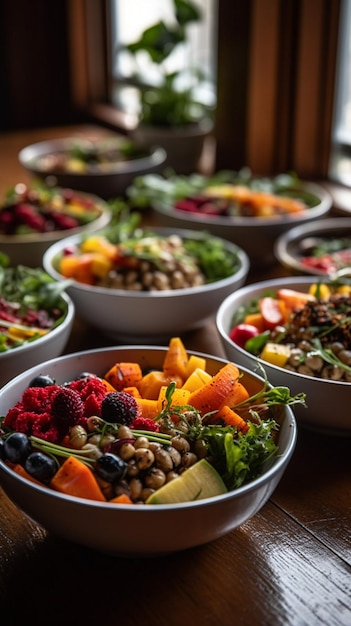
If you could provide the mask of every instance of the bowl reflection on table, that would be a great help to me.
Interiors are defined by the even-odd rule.
[[[216,318],[216,323],[227,357],[240,365],[255,371],[258,364],[262,366],[266,372],[269,380],[275,387],[281,385],[289,387],[292,395],[302,392],[306,393],[307,409],[298,404],[294,410],[298,425],[313,430],[338,435],[351,434],[351,423],[349,407],[351,390],[351,383],[324,379],[289,371],[261,359],[252,354],[231,340],[229,334],[232,327],[233,316],[239,308],[254,299],[261,297],[268,292],[274,292],[281,287],[306,292],[316,281],[315,277],[303,277],[280,278],[247,285],[225,299],[219,308]]]
[[[224,241],[226,248],[236,254],[239,262],[237,270],[229,277],[210,283],[193,287],[160,291],[131,291],[86,285],[75,281],[67,289],[75,304],[77,315],[107,336],[125,342],[140,340],[144,343],[152,343],[156,340],[166,339],[204,325],[214,315],[223,298],[244,284],[249,268],[249,261],[245,252],[233,243]],[[63,250],[79,243],[80,237],[69,237],[52,246],[44,255],[43,264],[47,272],[57,280],[62,280],[62,276],[55,268],[55,259]],[[151,232],[163,235],[179,234],[183,238],[202,240],[204,234],[195,231],[161,228],[153,228]]]
[[[228,533],[252,517],[264,506],[279,482],[293,453],[296,441],[296,422],[290,407],[284,406],[280,414],[279,452],[272,458],[263,474],[251,482],[231,492],[211,498],[186,503],[158,505],[136,505],[103,503],[64,495],[20,477],[0,460],[0,482],[8,497],[26,514],[45,529],[73,542],[111,554],[131,556],[150,556],[175,552],[210,542]],[[0,391],[0,413],[5,414],[19,399],[33,377],[44,372],[50,375],[59,384],[75,378],[83,371],[89,371],[101,376],[117,361],[138,362],[143,369],[161,369],[167,348],[144,346],[124,346],[107,348],[67,355],[39,365],[16,378]],[[263,380],[255,374],[242,368],[242,381],[252,395],[262,387]],[[206,357],[207,371],[213,376],[227,361],[208,355],[201,355]],[[200,353],[188,351],[189,356]]]

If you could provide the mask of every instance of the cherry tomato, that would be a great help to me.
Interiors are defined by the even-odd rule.
[[[259,305],[261,314],[263,318],[266,329],[274,329],[278,325],[283,324],[284,321],[280,305],[278,300],[272,297],[265,297],[260,300]]]
[[[243,348],[248,340],[255,337],[259,334],[259,330],[254,326],[249,324],[241,323],[232,328],[230,332],[229,336],[232,341],[238,345]]]

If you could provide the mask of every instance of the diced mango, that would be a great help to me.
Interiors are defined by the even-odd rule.
[[[276,344],[269,341],[265,346],[261,354],[261,358],[266,361],[270,363],[279,367],[284,367],[286,364],[290,356],[290,349],[288,346],[281,344]]]
[[[190,391],[183,388],[176,388],[173,393],[171,402],[171,406],[183,406],[188,404],[188,400],[190,395]],[[167,387],[165,386],[160,389],[158,400],[158,405],[159,413],[163,407],[166,400],[166,395]]]
[[[183,384],[182,388],[188,390],[192,392],[199,388],[203,386],[211,380],[212,376],[203,369],[199,367],[193,371]]]
[[[186,370],[186,376],[189,377],[192,373],[192,372],[198,368],[203,369],[201,370],[206,370],[206,361],[205,357],[201,357],[196,355],[190,355],[187,365]]]

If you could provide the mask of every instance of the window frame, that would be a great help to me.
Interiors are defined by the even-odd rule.
[[[238,168],[245,164],[257,173],[268,175],[278,171],[296,170],[303,179],[327,179],[331,145],[339,24],[340,0],[233,0],[226,2],[218,1],[217,103],[214,133],[216,146],[214,168]],[[90,114],[93,118],[122,132],[128,132],[136,123],[109,103],[110,83],[108,20],[109,12],[109,0],[71,0],[68,4],[70,40],[72,90],[76,106]]]

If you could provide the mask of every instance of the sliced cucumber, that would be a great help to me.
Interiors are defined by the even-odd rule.
[[[220,475],[207,460],[201,459],[178,477],[166,484],[156,491],[146,500],[146,504],[163,504],[185,502],[190,502],[226,493],[227,489]]]

